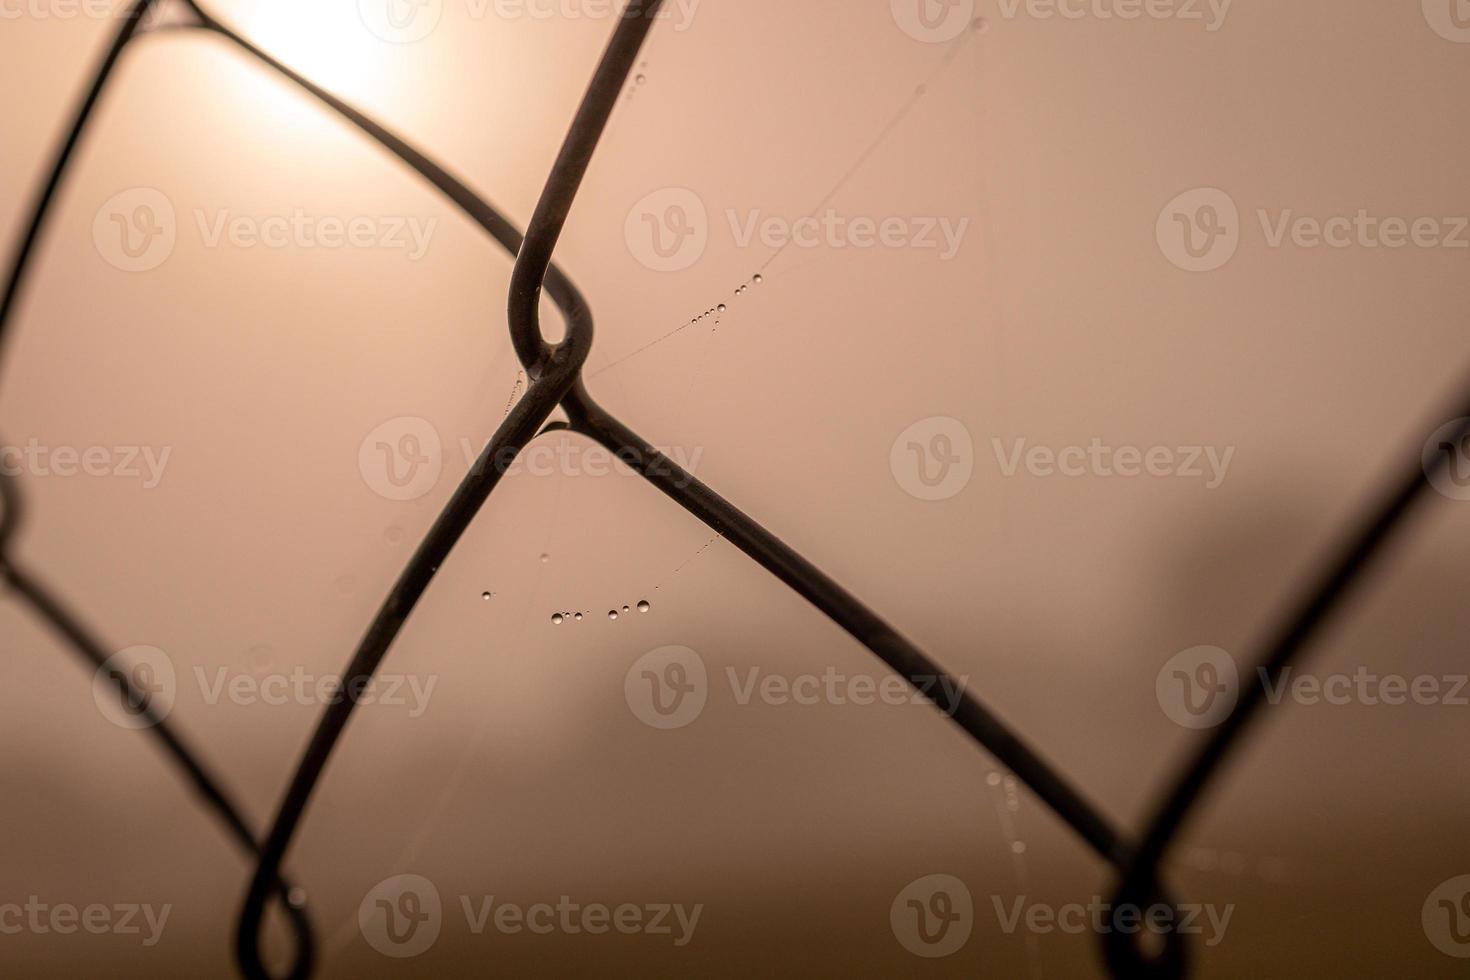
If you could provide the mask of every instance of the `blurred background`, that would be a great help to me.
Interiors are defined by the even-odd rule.
[[[1170,659],[1204,645],[1227,652],[1247,680],[1265,630],[1365,502],[1451,419],[1470,367],[1470,201],[1462,97],[1470,78],[1470,13],[1451,0],[1271,4],[881,0],[683,2],[656,25],[594,161],[557,254],[598,318],[587,384],[599,400],[862,598],[967,683],[1131,834],[1206,732],[1176,722]],[[1111,873],[1081,841],[931,707],[862,696],[887,675],[868,652],[744,556],[635,477],[600,466],[576,437],[554,434],[500,487],[440,573],[382,670],[397,687],[357,712],[288,859],[321,934],[321,975],[1103,977],[1094,933],[1018,925],[1014,909],[1060,910],[1108,898]],[[524,385],[504,324],[511,258],[430,188],[354,130],[214,36],[166,31],[130,47],[64,187],[8,341],[0,383],[0,428],[31,509],[16,551],[117,650],[161,650],[172,722],[197,742],[261,828],[272,815],[322,705],[303,689],[339,671],[412,550]],[[1465,892],[1467,805],[1464,574],[1470,503],[1431,496],[1301,673],[1438,679],[1442,697],[1415,704],[1289,699],[1269,709],[1170,856],[1173,889],[1229,925],[1193,937],[1198,977],[1458,976],[1470,949],[1433,911]],[[0,603],[7,681],[0,689],[0,903],[170,909],[162,930],[0,933],[7,975],[224,976],[249,867],[145,734],[120,728],[83,663],[13,598]],[[216,1],[210,9],[270,52],[398,131],[524,225],[615,19],[596,0]],[[0,230],[10,246],[110,31],[111,4],[1,0]],[[701,909],[693,932],[499,929],[484,909],[556,902]],[[375,895],[428,881],[442,907],[423,950],[386,944]],[[676,721],[647,711],[644,668],[672,645],[700,683],[702,704]],[[903,909],[940,876],[961,909],[948,949],[915,940]]]

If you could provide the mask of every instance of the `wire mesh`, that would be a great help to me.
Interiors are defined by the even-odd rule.
[[[521,451],[540,435],[563,429],[597,443],[820,610],[921,693],[935,687],[958,691],[959,704],[942,712],[1021,780],[1118,873],[1114,905],[1166,902],[1159,867],[1218,773],[1259,716],[1266,685],[1247,685],[1232,713],[1211,733],[1167,788],[1135,845],[1009,725],[910,641],[814,565],[654,447],[593,400],[581,374],[594,340],[592,309],[554,259],[557,243],[611,113],[663,0],[629,0],[574,118],[525,233],[448,170],[380,124],[271,56],[192,0],[176,0],[189,17],[158,28],[146,25],[165,2],[137,0],[124,13],[32,207],[0,303],[0,346],[4,343],[52,204],[125,49],[154,30],[201,30],[222,37],[349,121],[457,206],[515,260],[508,301],[509,335],[530,382],[417,548],[365,632],[343,675],[347,696],[326,706],[266,834],[258,836],[198,750],[157,714],[145,687],[126,670],[110,674],[126,707],[150,721],[148,727],[214,815],[256,865],[236,931],[236,959],[246,977],[270,977],[259,950],[266,907],[274,897],[288,915],[295,941],[288,977],[311,976],[317,953],[303,893],[285,877],[281,867],[328,761],[364,691],[438,570]],[[1390,544],[1449,456],[1426,465],[1416,453],[1408,472],[1388,482],[1300,591],[1256,659],[1263,677],[1278,678],[1300,659]],[[0,473],[0,568],[13,593],[93,667],[101,670],[109,658],[97,635],[14,556],[12,544],[26,512],[15,478]],[[1103,933],[1104,957],[1112,976],[1176,978],[1188,974],[1187,951],[1178,932],[1163,933],[1161,945],[1148,946],[1137,932],[1109,930]],[[544,290],[566,323],[565,339],[550,345],[541,334],[537,306]],[[1462,420],[1451,441],[1470,437],[1470,420]],[[559,407],[567,421],[548,421]]]

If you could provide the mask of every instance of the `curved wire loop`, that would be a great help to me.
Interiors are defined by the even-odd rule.
[[[512,342],[533,383],[517,407],[526,413],[506,419],[392,590],[349,665],[347,678],[371,677],[433,574],[526,441],[560,403],[576,430],[603,443],[621,457],[641,461],[639,469],[653,484],[794,588],[921,691],[945,672],[874,613],[765,529],[673,463],[594,403],[579,376],[592,342],[592,315],[578,292],[552,262],[555,245],[619,92],[625,84],[660,3],[637,0],[629,5],[602,58],[558,156],[524,238],[507,230],[508,222],[454,178],[392,134],[263,53],[239,35],[199,10],[207,25],[321,99],[406,162],[484,226],[517,259],[507,304]],[[951,716],[972,737],[1023,780],[1107,861],[1123,868],[1131,851],[1105,818],[966,689]],[[237,955],[248,977],[264,977],[255,946],[265,885],[285,851],[355,704],[350,698],[326,709],[282,803],[237,930]],[[558,345],[547,344],[539,329],[539,296],[544,287],[566,320],[566,338]],[[553,422],[545,431],[565,426]]]

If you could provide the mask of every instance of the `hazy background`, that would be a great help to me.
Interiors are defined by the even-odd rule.
[[[1411,465],[1470,370],[1470,249],[1269,246],[1256,212],[1446,218],[1470,214],[1464,108],[1470,47],[1437,35],[1420,1],[1236,3],[1218,31],[1200,21],[1043,18],[981,0],[988,29],[929,44],[901,31],[887,0],[701,2],[690,21],[659,24],[596,157],[557,254],[598,316],[589,388],[651,442],[698,456],[697,474],[850,588],[971,685],[1124,827],[1135,828],[1201,735],[1171,723],[1155,698],[1155,675],[1176,652],[1208,643],[1248,664],[1290,591],[1386,475]],[[520,474],[503,483],[436,579],[383,669],[437,683],[421,717],[387,704],[359,710],[289,856],[322,934],[324,975],[1100,977],[1094,936],[1006,934],[991,898],[1062,904],[1110,894],[1109,870],[1030,795],[988,782],[992,761],[927,707],[739,704],[724,671],[882,676],[875,658],[734,549],[635,478]],[[179,674],[172,720],[197,741],[261,827],[272,813],[320,708],[208,702],[194,675],[335,674],[465,467],[460,440],[483,443],[520,389],[503,316],[511,261],[474,226],[363,138],[213,38],[165,34],[130,50],[61,196],[4,358],[0,429],[9,444],[169,448],[164,478],[23,476],[32,511],[18,550],[113,646],[163,649]],[[1198,953],[1199,977],[1460,975],[1420,927],[1420,906],[1439,883],[1470,871],[1464,828],[1470,707],[1292,705],[1271,711],[1187,831],[1170,876],[1184,900],[1235,906],[1225,943]],[[223,976],[249,867],[144,736],[119,730],[95,705],[86,668],[20,605],[0,603],[7,681],[0,689],[0,902],[172,904],[166,934],[150,949],[133,936],[0,935],[0,960],[13,975]],[[613,22],[604,17],[515,18],[444,0],[438,29],[411,44],[380,40],[350,0],[215,3],[250,37],[407,136],[524,225]],[[1464,673],[1470,505],[1433,496],[1378,576],[1315,652],[1314,672]],[[6,92],[0,221],[7,250],[111,24],[26,11],[0,21],[0,84]],[[704,903],[695,941],[678,949],[664,936],[472,935],[458,909],[462,894],[513,902]],[[851,216],[970,220],[960,250],[740,247],[726,213],[797,218],[820,206]],[[293,214],[437,220],[428,250],[210,247],[195,216]],[[1226,479],[1004,476],[991,443],[1061,446],[1234,446]],[[358,933],[357,906],[379,881],[408,872],[433,880],[447,907],[442,937],[417,959],[385,959]],[[930,961],[908,954],[889,928],[889,905],[909,881],[938,872],[962,879],[975,899],[974,935],[956,955]],[[688,728],[658,732],[629,710],[623,679],[639,656],[671,643],[697,650],[710,670],[709,706]],[[1217,272],[1184,272],[1160,249],[1155,222],[1174,196],[1219,187],[1240,208],[1240,250]],[[973,437],[973,479],[949,500],[917,500],[890,471],[890,447],[907,426],[934,415],[958,419]],[[648,269],[624,229],[635,203],[668,186],[691,189],[708,210],[709,246],[679,273]],[[177,245],[157,269],[131,274],[111,265],[92,232],[113,195],[144,186],[177,209]],[[370,432],[400,416],[428,420],[444,443],[442,476],[416,501],[386,500],[358,461]],[[647,347],[719,302],[730,309]],[[653,609],[608,621],[606,611],[642,599]]]

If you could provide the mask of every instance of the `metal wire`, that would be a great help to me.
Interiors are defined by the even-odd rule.
[[[321,776],[365,688],[437,571],[520,451],[541,433],[564,428],[600,444],[643,475],[649,482],[800,594],[922,692],[930,679],[948,676],[936,663],[852,595],[747,515],[667,458],[591,398],[580,375],[593,342],[590,307],[552,258],[583,177],[662,0],[630,0],[586,91],[524,236],[502,214],[437,163],[381,125],[270,56],[191,0],[181,0],[196,18],[195,28],[213,33],[235,45],[345,118],[445,195],[516,259],[508,303],[510,338],[531,382],[421,542],[369,626],[343,675],[347,697],[326,707],[261,845],[193,752],[162,720],[153,729],[216,814],[258,859],[236,930],[236,957],[247,978],[270,977],[258,950],[265,908],[273,896],[284,903],[297,940],[287,977],[306,978],[314,967],[314,942],[304,907],[294,902],[280,867]],[[1247,686],[1234,713],[1216,730],[1168,794],[1136,851],[1103,815],[966,687],[955,684],[961,703],[950,715],[962,730],[1025,783],[1120,875],[1117,904],[1166,901],[1157,869],[1192,808],[1258,713],[1263,688]],[[1361,578],[1423,493],[1425,474],[1417,465],[1412,477],[1374,508],[1260,659],[1273,674],[1295,659]],[[119,58],[156,0],[138,0],[126,11],[34,205],[0,303],[0,345],[4,339],[53,200]],[[18,490],[10,479],[0,479],[0,566],[15,592],[92,663],[107,660],[103,647],[11,557],[9,548],[23,508]],[[1177,932],[1165,933],[1161,949],[1149,950],[1114,930],[1104,942],[1109,970],[1117,977],[1183,977],[1187,953]],[[566,321],[566,338],[556,345],[544,341],[537,317],[543,288]],[[569,421],[546,423],[558,405]]]

